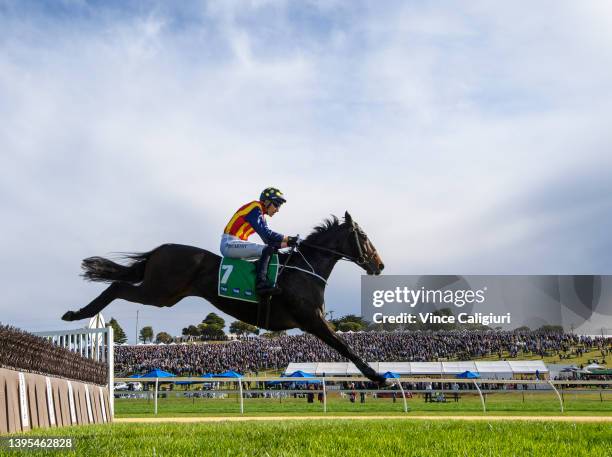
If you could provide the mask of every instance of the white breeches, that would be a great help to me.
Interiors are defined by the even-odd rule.
[[[260,257],[265,246],[255,243],[239,239],[240,238],[227,234],[223,234],[221,240],[220,249],[222,256],[233,258],[254,259]]]

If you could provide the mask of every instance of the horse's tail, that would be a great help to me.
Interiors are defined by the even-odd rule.
[[[82,275],[86,280],[103,282],[124,281],[134,283],[138,283],[143,281],[146,264],[149,258],[154,251],[143,253],[137,253],[125,254],[124,258],[132,260],[128,265],[122,265],[102,257],[91,257],[83,260],[81,266],[84,271]]]

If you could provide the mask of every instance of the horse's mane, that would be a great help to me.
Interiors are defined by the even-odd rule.
[[[329,218],[324,219],[322,223],[318,225],[313,228],[313,232],[307,236],[306,240],[311,242],[315,241],[328,232],[339,227],[341,223],[338,217],[332,214]]]

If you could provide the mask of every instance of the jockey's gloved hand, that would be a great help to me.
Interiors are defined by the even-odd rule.
[[[287,239],[287,246],[289,247],[293,247],[298,246],[299,242],[299,237],[297,236],[288,236]]]

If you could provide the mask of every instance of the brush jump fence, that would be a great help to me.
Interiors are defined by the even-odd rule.
[[[82,329],[65,331],[29,333],[7,326],[0,325],[0,434],[20,432],[31,429],[111,422],[114,416],[113,397],[113,337],[112,328],[98,329]]]

